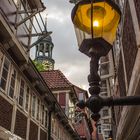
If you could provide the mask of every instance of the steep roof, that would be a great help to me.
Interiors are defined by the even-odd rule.
[[[48,84],[49,88],[54,89],[56,89],[69,88],[73,86],[73,84],[69,82],[69,81],[60,70],[52,70],[48,71],[45,71],[41,72],[42,77],[43,77],[47,84]]]

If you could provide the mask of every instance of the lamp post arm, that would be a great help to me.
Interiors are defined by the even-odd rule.
[[[140,96],[127,96],[123,97],[113,98],[114,97],[104,98],[102,100],[102,105],[105,106],[127,106],[136,105],[140,105]]]
[[[130,96],[115,98],[111,97],[103,98],[98,95],[91,95],[93,96],[89,96],[91,97],[85,102],[82,100],[77,103],[77,106],[82,109],[86,107],[87,107],[91,110],[94,115],[94,119],[97,119],[99,111],[105,106],[109,106],[107,107],[114,106],[127,106],[136,105],[140,105],[140,96]]]

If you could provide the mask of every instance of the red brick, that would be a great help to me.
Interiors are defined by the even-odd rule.
[[[126,71],[127,76],[128,84],[129,85],[132,73],[133,68],[135,61],[135,60],[137,53],[138,49],[136,43],[136,36],[134,30],[132,19],[132,16],[131,16],[129,3],[127,2],[126,6],[125,15],[124,23],[123,34],[122,42],[123,46],[124,57],[125,61]]]
[[[29,136],[29,140],[38,140],[38,126],[32,121],[30,121],[30,127]]]
[[[27,117],[22,113],[18,110],[17,111],[16,116],[15,129],[15,134],[19,136],[20,136],[20,137],[25,139],[26,137],[27,123]]]
[[[40,129],[40,140],[47,140],[47,134],[44,130]]]
[[[12,115],[13,107],[11,104],[2,97],[0,95],[0,126],[1,126],[7,129],[8,130],[12,129],[11,128]]]

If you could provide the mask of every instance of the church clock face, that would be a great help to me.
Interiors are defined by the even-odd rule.
[[[46,60],[42,62],[42,66],[43,65],[45,70],[52,70],[53,69],[53,65],[50,61]]]

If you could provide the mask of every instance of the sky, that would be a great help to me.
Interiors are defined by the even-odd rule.
[[[44,0],[44,3],[46,7],[46,9],[43,14],[43,17],[45,17],[47,13],[47,27],[48,31],[52,31],[53,33],[51,34],[52,40],[54,44],[53,54],[53,58],[55,61],[55,69],[58,69],[62,71],[67,78],[71,83],[76,85],[87,90],[88,88],[87,75],[88,77],[89,71],[89,58],[83,54],[78,50],[78,48],[74,27],[71,20],[71,11],[74,6],[73,4],[69,3],[69,0]]]

